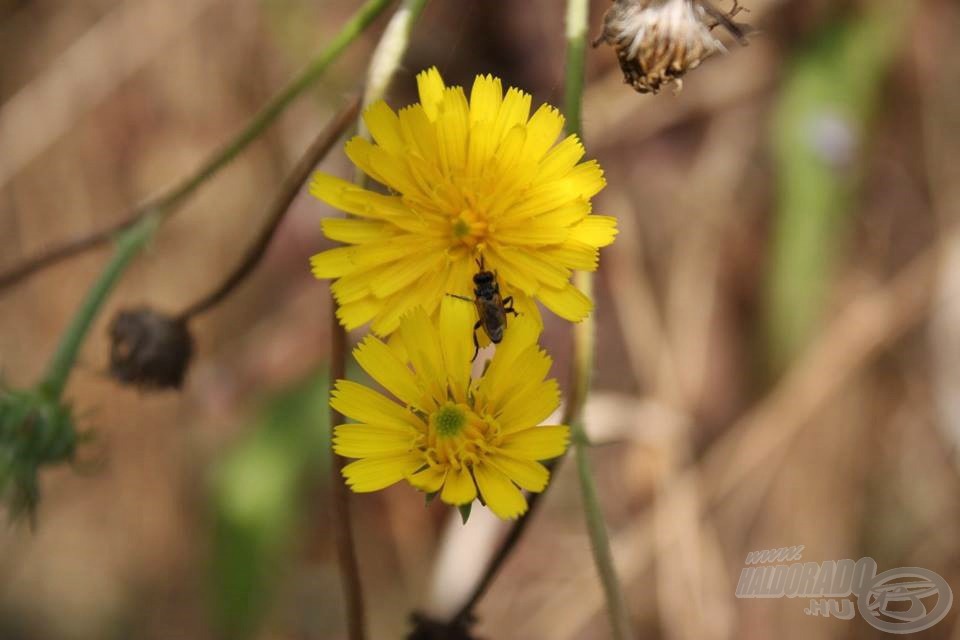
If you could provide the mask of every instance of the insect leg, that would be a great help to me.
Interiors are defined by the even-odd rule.
[[[467,301],[473,303],[474,299],[469,297],[463,296],[456,294],[451,293],[447,293],[446,295],[454,298]]]
[[[477,337],[477,331],[481,326],[481,322],[479,319],[474,325],[472,334],[475,351],[472,358],[471,357],[471,362],[475,361],[478,355],[479,351],[479,343]]]
[[[519,316],[519,312],[514,309],[513,302],[513,296],[509,296],[502,300],[503,308],[506,313],[510,313],[515,316]]]

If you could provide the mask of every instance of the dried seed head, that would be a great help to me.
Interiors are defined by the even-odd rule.
[[[664,84],[673,83],[679,88],[681,77],[711,55],[726,50],[710,31],[721,24],[743,44],[744,29],[730,19],[742,9],[736,2],[729,13],[721,12],[706,0],[616,0],[605,16],[602,35],[592,44],[597,45],[602,41],[614,46],[626,82],[640,93],[657,93]]]
[[[119,312],[111,324],[110,331],[111,346],[110,357],[110,371],[112,376],[121,383],[156,389],[179,388],[183,381],[193,351],[193,342],[185,320],[168,316],[146,308]]]

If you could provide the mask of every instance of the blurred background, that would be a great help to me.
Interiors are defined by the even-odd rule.
[[[805,562],[873,556],[881,569],[927,567],[960,590],[960,482],[956,452],[960,433],[960,10],[955,0],[745,0],[739,19],[759,28],[746,48],[735,45],[686,77],[683,91],[643,97],[624,85],[611,48],[590,50],[584,115],[587,155],[599,159],[609,180],[594,209],[620,219],[619,240],[602,252],[597,295],[599,362],[586,417],[616,561],[639,637],[675,640],[881,638],[865,621],[807,617],[802,600],[737,600],[735,590],[747,551],[805,544]],[[218,639],[321,639],[346,637],[329,515],[326,385],[330,293],[307,270],[307,257],[328,246],[318,220],[335,213],[303,193],[285,219],[263,264],[228,301],[191,323],[198,351],[182,392],[146,393],[118,386],[107,377],[107,324],[118,309],[147,305],[176,312],[215,286],[253,239],[283,176],[334,112],[356,93],[383,18],[280,121],[174,216],[127,275],[91,335],[66,393],[83,427],[94,434],[74,467],[46,471],[36,525],[0,529],[0,640]],[[117,222],[133,205],[187,174],[232,134],[341,26],[357,5],[338,0],[0,0],[0,272],[33,254]],[[472,580],[472,569],[503,529],[475,512],[468,526],[405,485],[352,499],[372,638],[400,638],[413,608],[441,612]],[[526,536],[479,608],[478,636],[494,639],[587,639],[608,637],[603,601],[591,561],[572,465],[564,464]],[[476,73],[493,73],[544,102],[562,102],[563,3],[552,0],[438,0],[428,4],[390,99],[396,107],[415,100],[413,74],[435,64],[449,83],[469,85]],[[14,388],[34,385],[65,326],[109,253],[105,247],[60,264],[0,293],[0,377]],[[544,344],[556,360],[553,375],[566,385],[571,347],[570,326],[548,316]],[[960,638],[957,606],[941,623],[916,637]],[[323,168],[344,177],[352,175],[338,146]],[[606,0],[594,1],[591,32],[598,34]]]

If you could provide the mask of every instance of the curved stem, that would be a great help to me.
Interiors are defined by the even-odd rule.
[[[63,391],[81,346],[96,316],[113,288],[132,260],[152,236],[158,226],[198,187],[239,154],[246,146],[260,135],[342,52],[373,20],[389,4],[390,0],[369,0],[357,12],[328,47],[254,117],[248,125],[195,173],[164,195],[137,208],[130,219],[116,226],[112,229],[121,233],[115,254],[91,288],[64,335],[50,363],[43,387],[55,398],[59,398]],[[12,283],[31,272],[15,268],[13,274],[20,274],[13,279],[6,275],[0,276],[0,286]],[[99,232],[91,236],[95,241],[84,246],[92,246],[113,235]],[[53,263],[49,261],[34,261],[35,269]],[[57,253],[55,249],[52,253],[60,256],[73,255],[70,251]]]
[[[333,119],[314,141],[284,180],[276,197],[270,206],[264,226],[253,244],[249,246],[244,256],[233,271],[227,276],[217,288],[192,304],[179,314],[178,318],[187,319],[208,311],[223,300],[246,279],[266,253],[269,244],[289,208],[316,165],[325,157],[347,129],[354,123],[358,113],[360,102],[359,98],[353,98]]]
[[[52,358],[42,388],[53,400],[58,400],[62,394],[77,357],[80,347],[100,309],[114,287],[132,260],[152,236],[160,221],[157,216],[147,216],[120,235],[114,255],[90,289],[80,308],[73,317]]]
[[[54,248],[27,260],[0,275],[0,289],[10,286],[40,270],[106,242],[117,233],[131,227],[144,217],[156,214],[164,218],[173,213],[198,187],[228,164],[265,131],[289,106],[292,102],[303,94],[359,35],[385,10],[392,0],[367,0],[348,21],[329,45],[260,110],[237,135],[212,154],[208,160],[192,174],[165,192],[138,205],[126,219],[84,237]]]

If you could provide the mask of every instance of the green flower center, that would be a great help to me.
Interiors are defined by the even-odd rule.
[[[458,436],[467,424],[467,417],[465,412],[461,408],[449,402],[432,415],[431,420],[438,436],[450,438]]]
[[[457,403],[448,400],[430,415],[428,432],[421,446],[430,467],[442,469],[458,469],[475,465],[490,452],[501,445],[503,439],[498,422],[490,416],[478,414],[473,408],[463,403]]]
[[[473,248],[485,239],[488,233],[493,231],[493,227],[488,222],[485,215],[478,211],[471,209],[465,209],[451,219],[451,231],[454,239],[459,241],[471,248]]]

